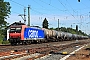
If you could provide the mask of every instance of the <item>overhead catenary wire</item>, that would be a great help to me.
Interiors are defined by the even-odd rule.
[[[63,3],[59,0],[58,0],[61,5],[68,11],[71,15],[72,16],[76,19],[74,15],[69,12],[69,11]]]
[[[48,16],[45,16],[45,14],[49,14],[41,11],[36,10],[34,7],[31,7],[31,10],[37,13],[41,14],[41,15],[51,19],[55,18],[54,19],[54,21],[56,17],[55,16],[58,16],[56,15],[53,16],[55,17],[52,18]],[[44,0],[39,0],[42,1],[44,2],[42,3],[44,3],[52,7],[53,8],[58,10],[59,11],[65,11],[63,12],[67,11],[71,12],[70,11],[66,9],[64,10],[59,9],[59,8],[54,6],[53,4],[52,6],[51,2],[48,3],[43,1]],[[23,7],[26,7],[24,5],[19,3],[15,2],[12,0],[13,2]],[[46,8],[44,9],[43,5],[39,4],[41,5],[43,10],[48,10]],[[74,15],[70,13],[72,15],[75,17]],[[16,13],[16,12],[15,11],[15,13]]]
[[[67,11],[65,10],[61,10],[58,8],[52,5],[45,2],[41,0],[39,0],[45,3],[45,4],[49,4],[48,5],[53,7],[54,8],[59,10],[60,11]],[[30,9],[33,11],[43,15],[46,14],[48,13],[43,13],[38,11],[34,9]],[[12,0],[9,0],[23,7],[25,7],[25,6]],[[44,6],[40,5],[41,6],[43,7]],[[36,0],[35,2],[37,3]],[[72,14],[72,16],[73,16],[73,15]]]
[[[23,7],[24,8],[26,8],[24,5],[12,0],[10,0],[10,1]],[[19,13],[12,11],[14,13],[19,14],[21,13]]]
[[[41,6],[41,9],[46,11],[50,11],[51,13],[52,10],[44,7],[43,5],[34,0],[33,0],[37,5]],[[38,9],[34,7],[32,7],[35,9]],[[51,4],[50,2],[49,4]],[[63,11],[63,10],[62,9],[62,11]]]
[[[24,5],[12,0],[10,0],[10,1],[23,7],[24,8],[24,12],[23,16],[25,17],[22,17],[22,14],[12,11],[12,12],[17,14],[21,16],[24,21],[25,24],[26,18],[26,14],[25,16],[26,8]]]
[[[10,13],[20,14],[20,13],[13,11]]]
[[[72,15],[69,11],[69,10],[67,11],[76,19],[74,16],[75,15]],[[64,5],[64,4],[60,2],[63,6],[67,9]],[[71,9],[75,12],[73,8],[71,6]],[[80,24],[81,25],[83,22],[80,23]],[[68,0],[66,0],[66,1],[67,1]],[[81,20],[81,17],[80,18]]]
[[[66,0],[71,9],[76,13],[76,12],[72,7],[68,1]]]
[[[48,13],[43,13],[34,9],[31,7],[30,9],[33,11],[42,15],[44,16],[46,16],[44,15]],[[52,19],[53,18],[47,17],[48,18]],[[20,2],[19,4],[21,5]],[[24,5],[23,6],[24,8]]]
[[[31,7],[30,9],[33,11],[42,15],[46,14],[48,13],[43,13],[36,10]],[[15,3],[23,7],[26,7],[24,5],[16,2],[17,1],[9,0],[12,1],[14,3]],[[15,13],[17,14],[17,12],[12,12]],[[42,4],[41,6],[43,7]],[[49,16],[48,18],[50,18]],[[36,3],[37,3],[37,2],[36,1]]]
[[[12,2],[19,5],[19,6],[23,6],[21,7],[26,8],[24,5],[12,0],[9,0]],[[11,12],[19,15],[20,13],[13,11],[11,11]]]
[[[48,3],[41,0],[38,1],[44,2],[43,3],[48,5],[54,8],[54,9],[58,9],[57,10],[65,12],[67,10],[62,10]]]
[[[80,13],[80,17],[81,21],[84,20],[85,17],[85,21],[83,22],[84,23],[86,24],[90,22],[86,22],[86,20],[88,20],[90,17],[88,16],[89,10],[88,12],[81,14]],[[83,9],[84,11],[87,7],[88,10],[90,7],[89,6],[82,2],[81,3],[84,7],[85,5],[85,9]],[[82,17],[81,18],[81,16],[82,16]],[[90,0],[89,0],[89,1],[90,1]]]
[[[16,2],[12,0],[9,0],[23,7],[26,7],[24,5]],[[32,0],[41,6],[43,7],[43,6],[39,4],[39,3],[34,0]],[[37,12],[35,9],[31,8],[32,10]],[[67,11],[65,10],[59,10],[62,11]],[[41,12],[38,13],[42,14]],[[46,14],[46,13],[42,13],[44,14]],[[51,6],[52,6],[52,5],[51,4]]]
[[[23,7],[26,7],[24,5],[16,2],[12,0],[9,0]],[[49,5],[52,6],[52,7],[57,9],[55,6],[51,5],[51,0],[50,1],[50,3],[49,4],[41,0],[40,1],[44,2],[44,3]],[[61,11],[65,11],[67,10],[62,10],[58,9]],[[43,13],[39,12],[41,14],[45,14],[47,13]],[[37,12],[36,10],[32,9],[33,10]],[[41,5],[40,5],[40,6],[44,7]],[[35,0],[34,1],[37,3]],[[72,13],[71,15],[73,16]],[[38,4],[39,4],[39,3],[38,2]]]
[[[43,5],[34,0],[33,0],[37,5],[41,6],[41,10],[48,11],[48,12],[53,12],[53,10],[50,10],[51,9],[45,8]],[[31,10],[41,14],[41,15],[44,15],[47,14],[48,15],[48,13],[42,12],[41,11],[37,11],[37,9],[35,8],[33,10],[31,9]],[[54,8],[54,9],[57,9],[58,11],[62,11],[65,12],[66,10],[61,10],[61,9],[58,9],[54,7],[51,5],[51,0],[50,0],[50,3],[45,3],[46,4]],[[54,20],[55,20],[55,16],[60,16],[60,15],[51,14],[50,16],[54,16]],[[48,18],[53,19],[49,17]],[[43,3],[44,3],[44,0]],[[41,1],[42,2],[42,1]]]
[[[25,6],[19,3],[12,0],[10,0],[10,1],[15,3],[23,7],[25,7]]]

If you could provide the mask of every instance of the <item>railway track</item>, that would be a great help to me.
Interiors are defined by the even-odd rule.
[[[76,41],[71,42],[67,41],[66,40],[66,44],[62,44],[65,43],[65,42],[58,42],[50,43],[36,44],[29,45],[17,46],[5,46],[7,47],[3,46],[0,46],[1,50],[0,48],[0,59],[13,59],[25,56],[29,56],[30,54],[30,56],[34,54],[37,54],[31,57],[26,58],[27,60],[41,58],[39,57],[45,56],[49,54],[53,54],[57,53],[57,52],[67,48],[71,48],[69,47],[73,48],[71,47],[76,46],[86,44],[90,42],[89,40],[83,41],[85,40],[80,40],[82,41],[74,42]],[[68,43],[67,44],[67,42],[68,42]],[[1,48],[2,47],[4,48]],[[5,51],[5,49],[6,49],[6,50]]]

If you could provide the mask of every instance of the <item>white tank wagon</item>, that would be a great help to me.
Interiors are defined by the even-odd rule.
[[[64,32],[60,31],[51,30],[53,31],[53,38],[55,38],[57,42],[58,41],[63,41],[64,39],[64,34],[65,36]]]
[[[58,32],[54,30],[52,30],[52,36],[55,40],[57,36],[57,34]]]
[[[81,35],[77,35],[77,38],[78,40],[81,39]]]
[[[55,31],[56,33],[56,34],[55,38],[58,39],[59,39],[60,35],[60,32],[59,31]]]
[[[77,35],[77,39],[80,40],[82,39],[82,35]]]
[[[82,39],[88,39],[90,37],[86,36],[82,36]]]
[[[51,38],[55,38],[57,34],[58,33],[54,30],[51,30],[43,28],[41,29],[44,30],[45,35],[47,39]]]
[[[59,39],[61,38],[61,32],[59,31],[57,31],[57,35],[56,38]]]
[[[72,38],[72,34],[70,33],[65,32],[64,35],[64,39],[67,40],[71,40]]]
[[[59,31],[59,35],[60,33],[59,38],[62,42],[64,39],[65,33],[61,31]]]
[[[71,33],[67,33],[68,39],[68,40],[72,40],[72,34]]]
[[[72,39],[74,40],[78,39],[77,36],[77,34],[72,34]]]
[[[46,39],[48,39],[50,35],[49,34],[49,30],[44,28],[41,29],[44,30],[44,34]]]
[[[44,30],[45,39],[48,41],[59,41],[70,40],[74,40],[87,39],[88,37],[87,36],[83,36],[75,34],[73,34],[65,32],[53,30],[48,29],[44,28],[41,29]]]
[[[89,39],[89,37],[87,36],[83,36],[86,38],[84,39]]]
[[[48,37],[51,38],[52,36],[52,30],[48,30],[48,29],[44,31],[48,32]]]

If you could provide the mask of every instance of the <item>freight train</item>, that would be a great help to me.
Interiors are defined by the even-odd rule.
[[[53,41],[60,41],[64,40],[62,41],[67,40],[74,40],[79,39],[77,40],[84,39],[88,39],[88,36],[85,36],[74,34],[69,33],[60,31],[52,30],[50,30],[45,28],[31,27],[27,27],[29,26],[22,24],[24,25],[11,25],[9,31],[9,39],[8,39],[11,44],[11,45],[24,44],[38,43],[46,42]]]

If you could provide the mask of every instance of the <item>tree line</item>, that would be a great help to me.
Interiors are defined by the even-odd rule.
[[[77,26],[76,29],[68,28],[64,27],[60,27],[62,28],[59,28],[59,31],[73,33],[71,34],[75,34],[87,36],[88,35],[80,30],[78,32],[78,30]],[[42,24],[42,27],[45,28],[58,31],[58,28],[48,28],[49,25],[47,24],[49,24],[46,18],[45,18]]]

